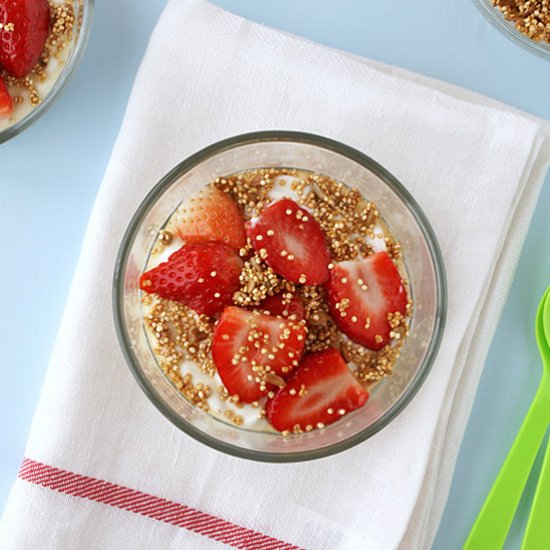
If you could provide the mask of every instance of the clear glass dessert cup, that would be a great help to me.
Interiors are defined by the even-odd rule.
[[[210,447],[239,457],[270,462],[288,462],[309,460],[327,456],[350,448],[377,433],[401,412],[420,388],[434,361],[442,336],[446,314],[446,288],[444,268],[438,244],[428,221],[411,195],[388,171],[364,154],[338,142],[311,134],[282,131],[265,131],[233,137],[210,146],[183,161],[164,177],[147,196],[132,219],[122,241],[115,267],[113,302],[116,328],[123,352],[132,372],[142,389],[161,412],[184,432]],[[401,243],[414,306],[409,335],[393,373],[374,387],[366,405],[323,429],[286,436],[271,432],[257,432],[228,423],[193,406],[165,375],[157,363],[144,329],[139,275],[145,266],[157,233],[181,201],[216,178],[261,167],[295,168],[321,173],[359,189],[367,199],[375,202],[391,232]]]
[[[75,18],[75,24],[73,36],[67,58],[53,85],[39,104],[35,107],[27,114],[9,126],[0,130],[0,144],[16,136],[33,123],[49,109],[64,89],[68,82],[75,72],[81,60],[88,41],[94,3],[94,0],[74,0],[72,2]]]

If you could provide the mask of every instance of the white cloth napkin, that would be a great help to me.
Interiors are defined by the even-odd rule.
[[[177,502],[204,513],[289,543],[245,541],[242,536],[220,538],[214,529],[179,527],[152,519],[142,508],[141,515],[92,500],[71,496],[77,483],[69,474],[62,493],[21,478],[15,482],[0,529],[1,548],[106,548],[110,549],[221,548],[226,542],[242,548],[288,548],[292,545],[315,550],[425,549],[431,546],[447,496],[457,454],[489,344],[505,299],[550,156],[550,131],[547,123],[470,92],[308,42],[241,19],[200,0],[170,0],[155,30],[135,82],[124,121],[93,211],[60,331],[34,420],[25,456],[51,467],[93,477]],[[323,134],[362,150],[393,172],[415,196],[433,225],[443,251],[449,286],[448,322],[441,349],[429,378],[404,412],[375,437],[348,451],[320,461],[287,465],[255,463],[223,455],[194,441],[169,423],[146,398],[133,379],[119,349],[112,318],[111,289],[115,255],[127,223],[149,189],[178,162],[204,146],[228,136],[259,129],[291,129]]]

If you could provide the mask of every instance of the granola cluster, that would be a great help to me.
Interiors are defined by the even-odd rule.
[[[503,14],[505,18],[515,23],[516,29],[535,41],[541,41],[550,43],[550,0],[493,0],[493,5],[499,9]]]

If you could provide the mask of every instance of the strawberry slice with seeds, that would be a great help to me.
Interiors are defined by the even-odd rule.
[[[0,82],[0,118],[6,118],[12,115],[13,111],[13,100],[10,95],[6,85],[1,79]]]
[[[346,261],[337,263],[331,271],[329,280],[326,284],[330,312],[339,329],[354,341],[376,351],[388,344],[391,338],[391,328],[388,315],[397,313],[404,315],[406,311],[407,295],[400,273],[387,252],[382,251],[357,261]]]
[[[186,201],[180,205],[174,215],[172,224],[174,231],[184,243],[189,243],[211,241],[221,242],[238,251],[246,245],[246,235],[243,218],[234,200],[226,193],[213,186],[209,186],[197,192]]]
[[[267,393],[272,386],[270,382],[273,375],[278,375],[272,382],[277,382],[277,377],[286,377],[297,366],[304,349],[306,330],[304,324],[266,315],[257,311],[251,311],[231,305],[225,309],[215,328],[212,343],[212,357],[223,383],[230,394],[239,396],[240,401],[248,403],[255,401]]]
[[[240,285],[239,277],[244,263],[233,249],[224,244],[215,242],[184,245],[177,251],[172,254],[167,261],[142,274],[140,278],[140,289],[148,293],[155,293],[161,297],[182,303],[193,309],[198,313],[213,316],[231,303],[233,295],[238,289]]]
[[[266,407],[266,418],[277,431],[310,431],[315,428],[321,428],[336,421],[346,414],[364,405],[369,397],[367,390],[358,382],[347,366],[339,352],[333,348],[307,355],[302,360],[299,366],[288,380],[284,388],[280,389],[272,399],[268,400]]]
[[[26,76],[38,61],[43,50],[49,32],[50,16],[50,7],[47,0],[1,0],[0,5],[0,22],[2,26],[0,33],[0,66],[10,74],[18,78]]]
[[[253,247],[263,260],[276,272],[291,282],[311,285],[322,284],[328,280],[329,276],[328,266],[330,259],[324,233],[311,214],[291,199],[283,198],[264,209],[259,216],[250,220],[246,225],[247,234],[252,241]]]
[[[305,316],[305,309],[299,297],[291,292],[282,293],[267,297],[258,307],[259,310],[266,314],[273,316],[279,316],[285,318],[289,318],[295,321],[301,321]]]

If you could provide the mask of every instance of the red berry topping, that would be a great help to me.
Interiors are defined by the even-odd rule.
[[[2,80],[0,80],[0,118],[8,117],[12,115],[13,111],[13,101],[6,86]]]
[[[221,243],[211,242],[185,245],[171,255],[167,261],[142,274],[140,280],[140,287],[144,292],[155,293],[161,297],[182,303],[193,309],[198,313],[211,316],[219,312],[227,305],[231,303],[233,295],[240,285],[239,277],[242,269],[243,263],[237,253],[231,248]]]
[[[238,251],[246,245],[246,235],[242,216],[236,204],[228,194],[215,187],[211,186],[201,190],[193,195],[177,209],[174,219],[175,231],[184,243],[212,241],[222,242]]]
[[[267,419],[277,431],[292,431],[296,428],[306,432],[314,428],[321,428],[338,420],[345,414],[364,405],[369,395],[365,388],[357,381],[336,349],[329,349],[304,356],[299,366],[288,380],[286,386],[279,390],[273,398],[269,400],[266,406]]]
[[[0,33],[0,66],[10,74],[18,78],[26,76],[38,61],[42,52],[49,32],[50,16],[50,7],[47,0],[0,0],[0,22],[2,26]]]
[[[405,315],[407,303],[407,294],[399,272],[389,255],[383,251],[371,255],[364,259],[356,261],[346,261],[337,263],[331,271],[329,280],[326,285],[330,312],[339,329],[354,341],[373,350],[379,350],[389,343],[391,328],[387,315],[398,313]]]
[[[327,281],[329,274],[328,265],[330,260],[324,234],[320,226],[309,212],[290,199],[284,198],[272,204],[263,210],[259,216],[249,221],[246,226],[248,235],[252,241],[254,248],[265,262],[277,273],[292,282],[312,285],[321,284]]]
[[[226,388],[230,394],[239,396],[240,401],[248,403],[255,401],[266,394],[278,377],[287,377],[298,363],[304,349],[306,330],[303,324],[232,306],[225,309],[215,328],[212,345],[212,356],[219,374]]]

